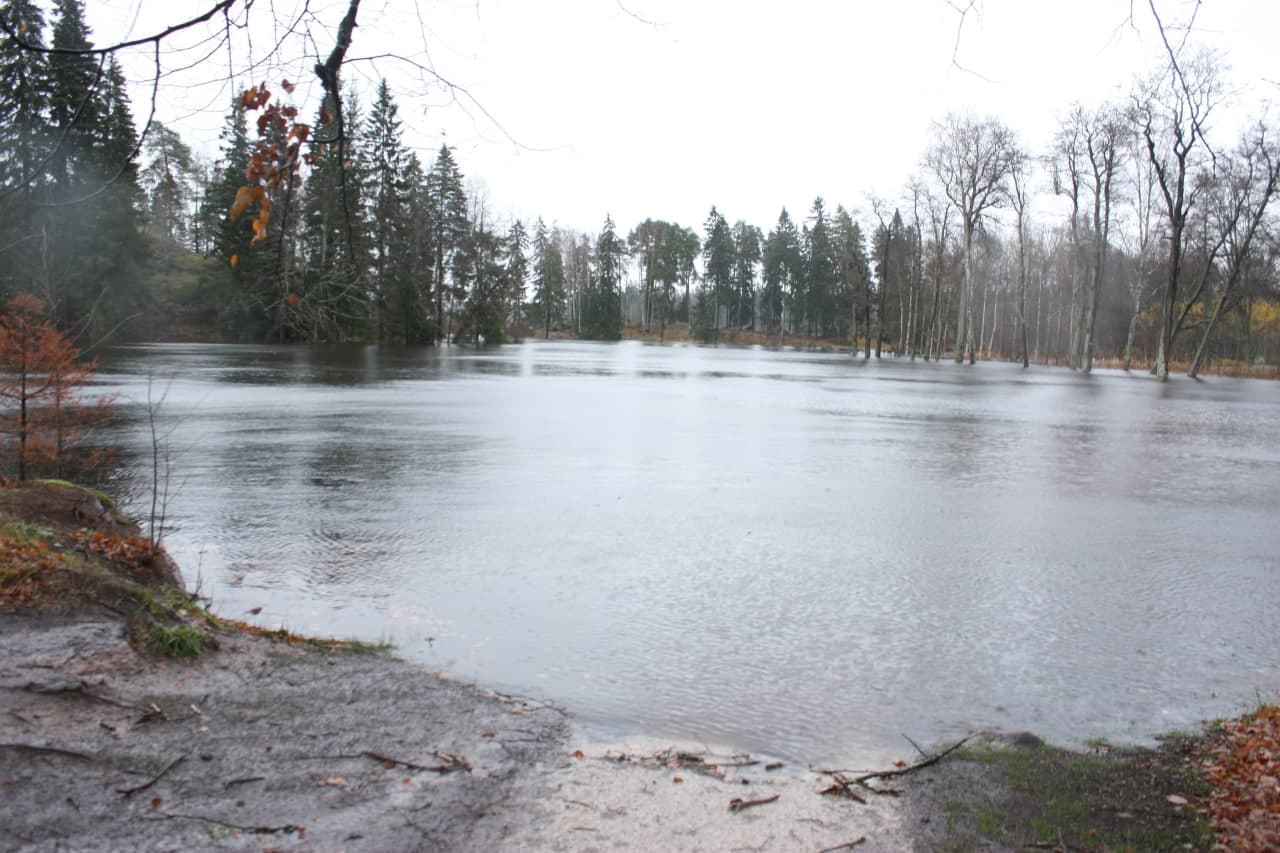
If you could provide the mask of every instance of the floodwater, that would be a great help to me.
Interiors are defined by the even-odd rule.
[[[104,384],[122,395],[124,463],[149,478],[151,443],[141,400],[159,396],[158,433],[173,457],[166,541],[187,575],[223,614],[308,633],[392,640],[401,655],[487,687],[554,700],[607,738],[637,734],[726,745],[819,764],[864,765],[909,751],[902,734],[923,743],[982,727],[1033,730],[1059,743],[1099,737],[1132,742],[1235,710],[1280,690],[1280,384],[1215,378],[1200,383],[1103,372],[1088,379],[1062,369],[850,359],[849,355],[622,343],[534,342],[487,350],[157,345],[117,350],[102,362]]]

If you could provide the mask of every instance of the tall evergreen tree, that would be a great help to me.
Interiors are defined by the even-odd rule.
[[[0,207],[0,294],[14,295],[22,291],[40,291],[42,278],[38,261],[41,230],[38,221],[37,200],[44,197],[48,185],[46,156],[53,137],[49,123],[49,70],[45,54],[21,49],[8,39],[0,41],[0,191],[7,195]],[[40,7],[30,0],[13,0],[0,7],[0,15],[11,29],[23,33],[29,44],[44,44],[44,18]]]
[[[484,215],[473,215],[471,230],[456,257],[455,266],[455,277],[459,287],[465,294],[459,336],[470,336],[476,343],[501,344],[505,339],[505,272],[503,242],[489,226]]]
[[[58,0],[55,4],[55,22],[52,33],[52,47],[56,50],[48,57],[50,121],[58,134],[50,162],[53,179],[60,192],[60,201],[74,198],[73,177],[83,177],[84,165],[103,126],[106,112],[102,92],[107,69],[106,56],[95,58],[88,50],[92,48],[89,29],[84,19],[84,8],[80,0]]]
[[[435,233],[427,190],[427,176],[416,154],[410,151],[405,165],[403,179],[407,194],[403,210],[403,220],[397,230],[397,250],[393,257],[393,280],[396,297],[396,304],[393,312],[398,318],[403,331],[402,337],[406,344],[431,344],[434,337],[433,326],[431,322],[431,273],[434,263],[433,249]]]
[[[763,251],[763,288],[761,309],[765,316],[765,332],[770,336],[785,332],[784,322],[784,309],[789,298],[793,301],[800,280],[801,260],[800,236],[787,210],[783,208],[776,224],[767,237]],[[794,307],[791,314],[795,316]]]
[[[733,286],[734,244],[731,230],[723,215],[713,206],[704,225],[705,239],[703,243],[703,278],[711,299],[712,323],[717,330],[720,325],[720,306],[732,304]]]
[[[548,338],[553,325],[558,325],[562,317],[565,301],[565,275],[564,262],[557,241],[540,218],[535,226],[533,243],[534,263],[533,279],[534,289],[532,304],[534,318],[544,329],[544,337]]]
[[[369,213],[366,209],[366,185],[370,170],[367,157],[353,156],[353,149],[362,149],[365,136],[358,98],[353,90],[343,95],[344,123],[348,138],[343,142],[318,143],[312,147],[313,163],[303,191],[303,249],[305,269],[296,316],[299,334],[312,341],[338,341],[361,338],[368,334],[370,245]],[[375,310],[383,310],[385,295],[375,282]]]
[[[621,337],[622,330],[621,307],[621,284],[627,253],[626,244],[617,235],[612,217],[607,216],[596,243],[592,259],[591,286],[582,324],[582,336],[593,339],[616,340]]]
[[[517,218],[510,227],[504,242],[505,261],[504,268],[506,319],[508,326],[519,322],[521,318],[529,272],[528,250],[529,240],[523,223]]]
[[[216,271],[209,273],[214,280],[205,282],[205,288],[225,294],[218,300],[220,334],[231,340],[262,340],[269,330],[266,308],[269,301],[271,265],[264,252],[250,247],[253,236],[252,222],[257,213],[256,204],[233,221],[228,215],[240,187],[244,185],[251,152],[246,116],[237,99],[233,101],[220,135],[220,156],[214,167],[214,175],[201,208],[201,217],[207,222],[210,235],[209,254],[222,262]]]
[[[444,340],[449,333],[447,311],[457,293],[452,280],[452,267],[457,254],[468,235],[467,199],[463,185],[463,176],[449,147],[442,145],[426,177],[426,197],[432,228],[432,252],[434,260],[432,283],[434,298],[433,321],[436,341]]]
[[[80,0],[58,0],[49,61],[49,97],[52,144],[48,155],[52,206],[41,215],[41,271],[52,317],[64,328],[97,339],[144,309],[137,262],[144,252],[139,233],[140,222],[136,164],[137,137],[123,75],[114,57],[95,56]]]
[[[153,232],[176,243],[189,247],[193,247],[192,224],[190,215],[190,207],[197,191],[198,163],[190,148],[177,133],[158,121],[154,121],[144,143],[145,164],[139,172],[139,184],[145,196],[149,224]]]
[[[732,300],[730,304],[731,323],[738,328],[755,327],[755,295],[756,269],[762,259],[762,247],[763,237],[759,228],[740,220],[733,226],[734,258],[732,278]]]
[[[823,199],[819,196],[813,203],[804,234],[804,261],[805,318],[810,335],[836,335],[836,307],[834,303],[835,286],[837,278],[835,252]]]
[[[835,241],[839,280],[839,286],[836,304],[840,325],[843,329],[847,320],[851,341],[851,351],[857,352],[857,315],[863,296],[868,292],[869,268],[864,236],[860,227],[843,206],[838,206],[834,220]]]
[[[370,290],[374,304],[378,341],[386,340],[387,328],[388,296],[392,289],[393,257],[400,243],[404,222],[404,210],[409,189],[405,181],[405,169],[408,153],[401,140],[401,123],[398,117],[398,110],[385,79],[380,81],[365,132],[363,150],[368,178],[368,194],[372,267]]]

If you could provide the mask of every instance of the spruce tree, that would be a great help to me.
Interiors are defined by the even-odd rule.
[[[627,252],[625,243],[617,236],[613,220],[607,216],[595,246],[591,267],[591,285],[585,307],[582,325],[582,336],[590,339],[617,340],[621,338],[622,329],[621,308],[621,283]]]
[[[22,49],[10,40],[0,41],[0,191],[10,194],[0,206],[0,293],[15,294],[22,291],[36,291],[42,278],[39,265],[41,232],[37,202],[45,197],[48,187],[46,155],[53,139],[48,118],[49,70],[45,54]],[[13,30],[23,33],[26,40],[35,45],[43,45],[44,18],[40,7],[29,0],[12,0],[0,8],[0,15]]]
[[[229,340],[262,340],[269,330],[266,308],[269,297],[264,295],[270,287],[271,265],[264,252],[250,247],[253,236],[252,223],[257,214],[256,204],[233,220],[228,216],[239,189],[245,183],[251,152],[246,115],[235,98],[220,134],[220,156],[214,167],[214,176],[201,207],[201,216],[207,221],[211,238],[208,253],[222,262],[205,286],[223,295],[218,299],[220,333]]]
[[[712,323],[716,329],[720,328],[720,307],[729,305],[732,301],[733,281],[734,247],[732,232],[723,215],[713,206],[704,225],[705,238],[702,251],[704,263],[703,278],[711,300]]]
[[[378,341],[386,340],[389,302],[393,288],[394,260],[401,243],[409,188],[404,180],[408,153],[401,140],[402,133],[396,105],[385,79],[380,81],[364,132],[362,157],[367,178],[367,187],[372,271],[370,281],[370,290],[374,304]]]
[[[449,333],[447,311],[457,293],[452,281],[452,269],[455,258],[468,234],[467,200],[463,185],[463,176],[458,167],[451,149],[446,145],[442,145],[426,178],[426,198],[432,229],[432,251],[434,266],[431,284],[434,296],[434,335],[436,342],[445,339]]]
[[[770,336],[787,332],[784,326],[785,308],[789,300],[792,304],[791,316],[794,322],[800,295],[801,246],[798,232],[787,210],[783,208],[776,224],[766,239],[763,252],[763,288],[761,309],[764,313],[765,331]]]
[[[341,145],[336,142],[318,143],[312,147],[312,167],[304,184],[302,214],[305,271],[298,307],[300,331],[308,340],[337,342],[362,339],[366,334],[370,309],[365,278],[369,263],[369,231],[365,200],[368,169],[364,158],[352,155],[353,149],[360,150],[363,139],[359,103],[356,93],[349,91],[343,96],[344,122],[348,137]]]
[[[52,33],[52,47],[57,51],[48,56],[50,122],[59,136],[50,161],[53,179],[60,191],[60,201],[72,198],[75,193],[73,178],[83,177],[85,160],[90,157],[105,120],[105,102],[101,96],[107,70],[105,58],[96,58],[86,51],[92,48],[89,29],[84,20],[84,9],[80,0],[58,0],[55,4],[55,21]]]
[[[754,327],[754,318],[756,268],[762,259],[762,235],[759,229],[740,220],[733,226],[734,256],[730,310],[731,323],[738,328]]]
[[[521,320],[527,281],[529,273],[528,248],[529,240],[523,224],[518,218],[509,229],[504,243],[505,263],[505,294],[507,323],[509,327]]]
[[[549,338],[551,327],[560,323],[564,309],[565,291],[565,275],[564,262],[557,241],[539,217],[534,231],[533,248],[534,257],[532,313],[535,321],[544,328],[544,337]]]
[[[822,197],[817,197],[813,203],[805,230],[804,253],[805,316],[810,335],[834,335],[836,331],[836,314],[834,300],[836,280],[836,262],[830,226]]]

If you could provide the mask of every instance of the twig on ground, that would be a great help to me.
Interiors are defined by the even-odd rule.
[[[850,775],[851,771],[839,770],[820,770],[820,774],[833,776],[833,784],[823,789],[820,793],[846,795],[862,803],[867,801],[853,793],[853,786],[858,785],[873,793],[885,795],[897,795],[900,791],[889,789],[876,788],[868,783],[872,780],[902,776],[933,764],[955,751],[977,735],[975,731],[943,751],[933,754],[928,754],[921,750],[924,757],[915,763],[880,771],[863,772],[857,775]]]
[[[121,794],[126,798],[151,787],[155,784],[175,767],[187,758],[190,753],[184,753],[170,762],[155,776],[145,783],[129,788],[117,788],[116,792]]]
[[[928,757],[929,753],[919,746],[914,740],[904,733],[902,733],[902,737],[910,743],[922,757]]]
[[[892,768],[887,770],[864,773],[854,777],[851,781],[858,784],[864,784],[868,781],[878,778],[886,778],[904,775],[934,764],[958,749],[978,734],[976,732],[968,735],[946,749],[936,754],[928,755],[920,761],[901,767]]]
[[[198,815],[168,812],[164,812],[155,818],[143,818],[147,820],[176,819],[192,820],[230,828],[259,835],[280,834],[280,833],[289,834],[299,832],[305,828],[299,825],[287,824],[280,826],[257,826],[239,825],[225,820]]]
[[[380,754],[370,750],[360,752],[361,756],[368,757],[386,764],[396,765],[415,770],[445,774],[461,770],[470,771],[470,766],[466,760],[461,757],[435,750],[430,751],[429,754],[445,763],[439,766],[426,766]]]
[[[237,785],[266,780],[264,776],[249,776],[230,780],[224,783],[224,788],[229,788]]]
[[[24,691],[45,695],[72,694],[79,695],[85,698],[114,706],[132,710],[136,710],[137,706],[93,693],[86,688],[85,683],[81,682],[74,685],[59,684],[53,685],[45,685],[30,683],[24,686]]]
[[[824,848],[817,853],[835,853],[835,851],[850,849],[866,841],[866,836],[860,836],[854,840],[830,847]]]
[[[62,755],[88,761],[93,761],[94,757],[84,753],[57,747],[23,743],[0,743],[0,749],[17,749],[40,753]]]
[[[852,781],[838,773],[832,774],[834,780],[832,784],[822,789],[819,793],[825,795],[845,796],[862,804],[867,804],[867,799],[854,790]]]
[[[771,803],[779,799],[780,795],[776,793],[772,795],[754,799],[747,800],[740,798],[735,798],[730,801],[729,806],[730,811],[735,813],[750,807]]]

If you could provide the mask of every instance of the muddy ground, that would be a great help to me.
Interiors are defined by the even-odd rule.
[[[894,798],[878,798],[865,805],[818,794],[822,779],[797,767],[766,770],[764,760],[707,753],[695,746],[581,744],[563,710],[484,692],[382,654],[323,651],[230,632],[218,636],[219,647],[190,663],[135,652],[119,620],[0,614],[0,848],[7,850],[412,850],[541,849],[820,850],[865,838],[858,850],[899,850],[909,847]]]
[[[9,613],[0,615],[0,850],[320,850],[827,850],[858,842],[857,850],[1208,850],[1212,833],[1192,807],[1206,791],[1191,771],[1192,741],[1173,741],[1156,750],[1094,748],[1086,753],[1056,749],[1030,735],[978,737],[928,767],[848,786],[854,797],[827,795],[833,776],[697,745],[584,743],[563,709],[486,692],[379,653],[328,650],[230,631],[217,633],[218,647],[189,662],[134,650],[121,620],[105,617],[51,617]]]

